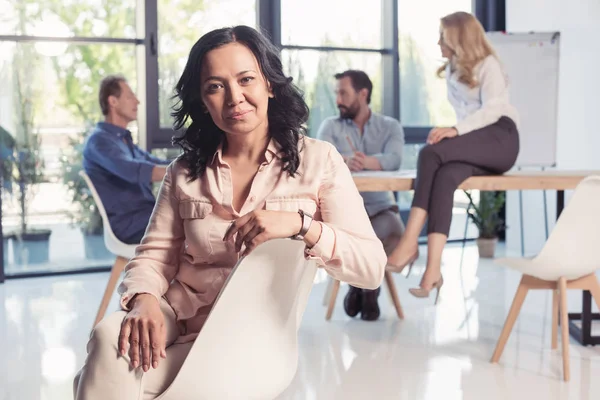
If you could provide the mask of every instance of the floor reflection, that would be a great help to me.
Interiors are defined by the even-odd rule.
[[[373,323],[348,318],[343,312],[342,301],[348,286],[342,285],[332,320],[325,321],[325,308],[322,303],[327,281],[322,273],[318,274],[299,335],[300,356],[296,378],[278,400],[421,399],[425,400],[484,399],[525,399],[531,396],[541,399],[596,399],[600,397],[600,381],[592,379],[600,374],[600,348],[585,348],[571,340],[571,383],[561,382],[562,361],[560,351],[550,351],[550,292],[536,291],[529,294],[499,365],[491,365],[489,361],[520,278],[518,274],[485,260],[478,260],[476,248],[469,244],[463,252],[459,244],[445,251],[443,270],[445,281],[438,306],[433,306],[433,298],[421,300],[409,295],[407,289],[418,285],[426,254],[422,248],[422,257],[409,279],[397,275],[396,282],[406,316],[402,322],[397,319],[386,289],[381,294],[382,319]],[[58,400],[71,399],[72,378],[83,362],[88,334],[109,274],[89,274],[74,276],[7,281],[0,289],[0,400]],[[581,307],[581,294],[574,290],[569,296],[570,308],[574,312]],[[115,296],[109,310],[117,309]]]

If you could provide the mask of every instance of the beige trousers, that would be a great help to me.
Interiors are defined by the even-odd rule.
[[[177,374],[191,347],[193,342],[173,345],[180,333],[177,327],[175,313],[165,300],[161,299],[160,307],[164,314],[167,333],[167,359],[161,359],[157,369],[150,368],[145,374],[141,366],[136,369],[132,369],[128,355],[121,357],[118,353],[118,338],[122,322],[126,314],[126,311],[118,311],[103,319],[93,330],[87,346],[88,355],[82,368],[74,379],[74,400],[115,400],[119,399],[130,400],[147,400],[154,399],[168,388]]]

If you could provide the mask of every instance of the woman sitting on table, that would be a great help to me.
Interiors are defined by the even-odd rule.
[[[438,76],[444,74],[447,82],[448,98],[457,115],[458,123],[453,127],[439,127],[431,130],[427,139],[427,144],[419,154],[414,196],[405,232],[396,248],[388,259],[388,271],[401,272],[407,265],[411,267],[418,254],[418,238],[427,219],[428,247],[427,266],[419,287],[409,291],[416,297],[428,297],[431,290],[436,289],[436,300],[443,282],[441,271],[442,252],[447,241],[451,223],[454,193],[461,182],[474,175],[501,174],[513,167],[519,151],[518,116],[516,109],[509,102],[508,81],[500,62],[489,42],[481,25],[473,15],[463,12],[457,12],[442,18],[439,43],[442,55],[447,61],[438,71]]]
[[[205,35],[193,46],[185,69],[176,87],[179,103],[174,113],[176,129],[186,128],[184,135],[176,140],[184,153],[168,167],[155,208],[143,239],[128,265],[120,288],[122,309],[103,320],[95,327],[88,345],[88,357],[75,382],[75,399],[93,400],[154,398],[169,386],[206,320],[218,294],[235,264],[264,241],[277,238],[303,240],[306,245],[306,257],[315,259],[333,278],[364,288],[377,289],[383,278],[387,259],[383,247],[374,232],[350,173],[342,158],[331,144],[305,137],[303,127],[308,117],[308,108],[299,91],[284,74],[277,49],[255,29],[243,26],[215,30]],[[170,353],[166,361],[166,349],[174,343],[187,343]]]

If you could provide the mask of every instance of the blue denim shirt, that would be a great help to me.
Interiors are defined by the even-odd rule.
[[[316,137],[332,143],[343,156],[353,156],[353,151],[348,142],[348,138],[352,141],[354,148],[368,156],[377,157],[384,171],[400,170],[404,143],[404,132],[400,122],[393,118],[372,112],[364,127],[362,136],[357,125],[350,119],[344,119],[337,117],[331,117],[323,121]],[[361,192],[367,213],[371,216],[396,204],[395,199],[392,192]]]
[[[146,228],[155,203],[155,198],[152,191],[152,171],[155,165],[167,165],[169,161],[155,157],[133,144],[131,132],[126,129],[104,122],[99,122],[86,139],[83,152],[83,167],[93,183],[99,195],[106,210],[112,230],[120,240],[126,240]]]

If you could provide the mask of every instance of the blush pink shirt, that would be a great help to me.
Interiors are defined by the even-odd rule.
[[[333,146],[326,142],[306,137],[300,143],[300,164],[295,177],[291,177],[282,168],[281,156],[276,142],[271,140],[265,154],[266,161],[260,166],[251,186],[250,192],[240,211],[232,207],[233,190],[230,166],[222,159],[222,149],[218,149],[202,177],[190,182],[184,165],[177,161],[168,167],[155,207],[144,237],[126,268],[125,278],[119,287],[122,307],[127,310],[129,301],[138,293],[148,293],[159,299],[164,296],[175,312],[181,333],[177,343],[193,340],[202,327],[217,296],[240,256],[234,249],[234,239],[224,242],[223,236],[233,220],[256,209],[296,212],[300,209],[314,215],[315,221],[322,225],[322,232],[317,243],[305,253],[307,258],[313,258],[334,278],[358,287],[374,289],[381,284],[387,260],[381,241],[376,237],[364,207],[363,201],[341,156]]]

